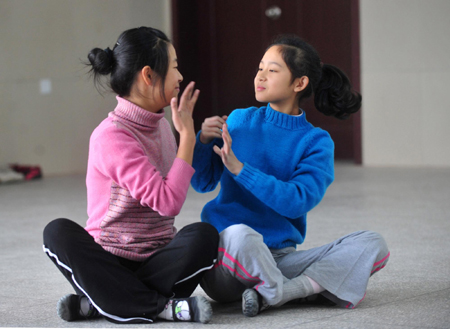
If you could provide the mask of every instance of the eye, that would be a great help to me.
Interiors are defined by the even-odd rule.
[[[276,73],[277,71],[273,69],[270,69],[269,72]]]

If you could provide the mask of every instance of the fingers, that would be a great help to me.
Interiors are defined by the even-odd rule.
[[[186,96],[185,94],[186,90],[183,93],[180,103],[183,102],[183,109],[190,110],[192,112],[198,99],[200,92],[201,91],[197,89],[192,93],[189,92]]]
[[[222,128],[224,123],[225,123],[224,119],[218,116],[214,116],[216,117],[207,118],[202,124],[202,133],[206,135],[207,137],[212,138],[221,138],[222,134]]]
[[[200,91],[198,89],[194,91],[195,82],[191,81],[188,85],[183,92],[180,99],[180,103],[179,110],[185,110],[190,112],[191,113],[193,112],[195,104],[198,99]]]
[[[223,147],[225,154],[230,154],[231,146],[232,142],[231,137],[228,131],[227,125],[226,122],[223,126],[222,131],[222,138],[224,142],[224,146]]]
[[[197,89],[193,94],[190,101],[191,101],[192,107],[193,110],[195,103],[196,105],[196,102],[198,99],[200,92],[201,91]]]
[[[193,82],[192,80],[186,87],[182,95],[183,98],[183,96],[188,99],[191,99],[193,92],[195,84],[194,80]]]
[[[205,119],[204,124],[205,128],[208,128],[216,130],[221,131],[224,124],[225,124],[225,119],[224,121],[223,117],[216,116],[209,118]]]
[[[215,138],[222,138],[222,129],[224,124],[225,124],[228,117],[229,116],[225,115],[223,116],[216,116],[208,118],[206,118],[202,124],[201,131],[200,139],[202,143],[207,144],[213,140]]]
[[[223,132],[227,134],[229,137],[230,135],[229,136],[228,126],[226,122],[225,122],[222,127]]]

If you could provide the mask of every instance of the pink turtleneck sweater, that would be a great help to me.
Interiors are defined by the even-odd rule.
[[[164,113],[151,113],[122,98],[117,97],[118,105],[94,131],[91,136],[90,141],[87,175],[88,219],[86,229],[104,249],[118,256],[136,261],[142,261],[171,241],[176,233],[174,218],[180,211],[186,196],[194,169],[182,159],[176,158],[177,146],[168,121],[164,117]]]

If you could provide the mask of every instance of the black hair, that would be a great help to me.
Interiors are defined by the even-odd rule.
[[[117,94],[122,97],[129,96],[133,84],[137,73],[144,67],[148,65],[155,74],[151,76],[156,85],[159,81],[161,85],[161,94],[164,98],[164,85],[169,63],[168,45],[170,41],[164,33],[156,29],[149,27],[140,27],[124,31],[119,37],[112,50],[109,47],[105,49],[95,48],[90,51],[88,55],[89,63],[85,64],[91,67],[90,72],[93,76],[96,87],[103,85],[101,76],[110,75],[109,87]]]
[[[280,52],[284,60],[292,74],[292,82],[297,78],[304,76],[308,77],[309,83],[305,89],[298,94],[298,101],[308,98],[314,93],[314,103],[316,108],[322,113],[328,116],[333,116],[339,119],[345,119],[360,109],[362,97],[358,92],[354,91],[347,76],[338,68],[332,65],[322,63],[316,50],[309,44],[295,35],[281,35],[276,38],[269,48],[273,46],[280,46]]]

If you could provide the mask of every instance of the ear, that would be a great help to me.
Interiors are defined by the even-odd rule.
[[[299,78],[297,78],[295,79],[293,84],[294,86],[294,91],[297,92],[303,91],[308,85],[309,83],[309,79],[307,76],[303,76]]]
[[[140,76],[146,85],[151,86],[149,85],[153,85],[154,80],[152,80],[152,76],[153,72],[150,66],[146,66],[144,67],[143,67],[140,73]]]

